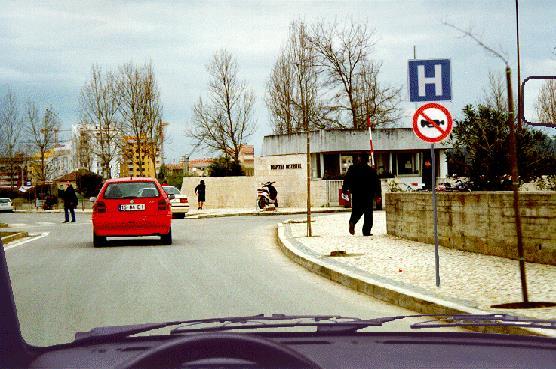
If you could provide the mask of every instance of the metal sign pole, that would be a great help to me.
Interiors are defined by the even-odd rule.
[[[438,231],[437,227],[438,221],[437,207],[436,188],[436,170],[434,144],[433,142],[431,145],[432,177],[432,202],[434,218],[434,230],[435,252],[435,268],[436,286],[440,288],[439,258],[439,254]]]

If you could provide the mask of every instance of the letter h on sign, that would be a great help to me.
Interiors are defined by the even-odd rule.
[[[451,71],[449,59],[435,59],[431,60],[409,60],[408,68],[409,86],[409,92],[410,102],[437,101],[448,101],[452,99],[451,92]]]

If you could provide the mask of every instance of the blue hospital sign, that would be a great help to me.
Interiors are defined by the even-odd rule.
[[[409,92],[410,102],[437,101],[444,101],[452,99],[451,88],[451,68],[449,59],[434,59],[430,60],[409,60],[408,68],[409,84]]]

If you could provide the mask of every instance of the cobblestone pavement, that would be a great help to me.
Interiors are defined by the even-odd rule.
[[[517,310],[503,309],[491,310],[490,305],[521,301],[520,277],[517,261],[493,256],[489,256],[440,247],[440,265],[441,287],[437,288],[435,284],[434,265],[434,245],[411,241],[387,235],[385,211],[374,212],[374,225],[371,237],[363,237],[361,233],[362,220],[357,224],[355,237],[348,233],[348,224],[349,214],[336,214],[319,217],[313,224],[313,238],[305,238],[306,224],[300,223],[291,224],[292,235],[308,248],[327,258],[333,250],[345,250],[349,256],[335,258],[335,260],[364,271],[394,280],[402,283],[427,289],[433,295],[438,297],[454,298],[468,302],[471,306],[484,310],[509,313],[521,316],[556,319],[556,308],[524,309]],[[556,302],[556,266],[533,263],[526,263],[529,297],[529,301],[547,301]]]

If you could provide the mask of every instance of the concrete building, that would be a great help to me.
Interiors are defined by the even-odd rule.
[[[431,172],[430,163],[431,158],[430,144],[422,141],[416,137],[411,128],[384,128],[373,130],[373,142],[377,172],[382,177],[396,177],[402,182],[409,184],[418,184],[413,187],[418,187],[422,184],[426,184]],[[313,178],[329,179],[333,180],[342,178],[353,161],[353,155],[358,153],[369,152],[369,136],[367,131],[355,130],[319,130],[311,133],[311,166]],[[300,155],[299,161],[305,161],[306,145],[306,137],[304,133],[289,135],[272,135],[264,137],[262,152],[262,157],[274,157],[278,165],[281,157]],[[443,142],[435,145],[436,165],[436,172],[439,179],[445,178],[448,173],[446,155],[446,151],[450,146]],[[262,168],[257,164],[254,171],[259,172]],[[279,166],[273,170],[282,170]]]
[[[120,177],[140,176],[156,178],[156,175],[159,171],[161,164],[161,160],[160,151],[156,148],[154,143],[147,140],[141,143],[141,149],[135,137],[127,136],[123,138],[124,143],[122,151],[122,156],[120,164]],[[155,151],[156,158],[154,165],[151,158],[147,153]]]
[[[208,158],[204,158],[200,159],[193,159],[188,161],[188,166],[189,174],[195,176],[204,176],[208,175],[208,171],[207,170],[208,166],[212,163],[214,159]]]
[[[47,180],[52,180],[59,177],[69,173],[77,169],[76,164],[77,164],[73,149],[72,141],[68,141],[59,144],[53,149],[51,154],[48,159],[48,164],[49,169],[47,172]]]
[[[243,169],[246,176],[253,176],[254,174],[255,161],[254,150],[254,145],[242,145],[239,156],[239,161]]]

